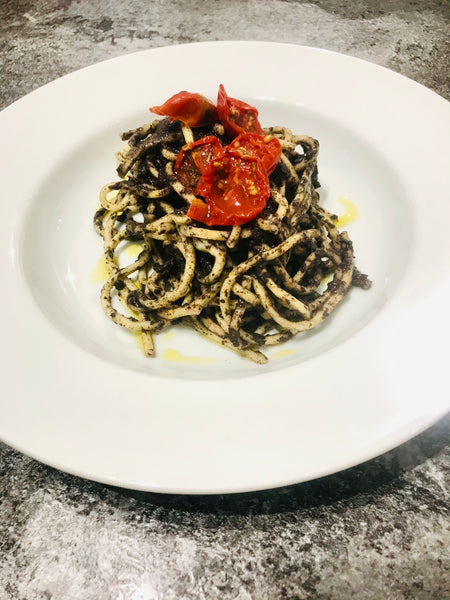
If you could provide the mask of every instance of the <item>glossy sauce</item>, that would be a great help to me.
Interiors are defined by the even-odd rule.
[[[142,353],[145,353],[144,342],[143,344],[142,333],[139,331],[135,331],[137,332],[133,332],[133,334],[137,343],[138,347],[141,349]]]
[[[141,244],[137,243],[129,243],[124,250],[124,251],[128,256],[134,259],[136,259],[142,251],[143,250],[143,246]]]
[[[175,331],[171,330],[169,330],[169,331],[163,334],[162,337],[165,341],[171,341],[175,338],[176,334]]]
[[[106,263],[104,255],[98,261],[93,270],[91,274],[91,280],[96,283],[104,283],[109,277],[109,272]]]
[[[168,361],[180,363],[199,364],[204,364],[218,362],[216,359],[212,359],[204,357],[190,356],[186,356],[174,349],[168,347],[162,354],[162,358]]]
[[[285,348],[287,349],[280,350],[271,355],[270,359],[278,359],[285,358],[291,356],[295,354],[296,350],[291,348]]]
[[[339,217],[335,222],[336,227],[339,228],[344,227],[354,221],[358,218],[359,214],[358,210],[354,203],[347,197],[342,196],[338,198],[338,202],[343,206],[345,210],[344,214]]]

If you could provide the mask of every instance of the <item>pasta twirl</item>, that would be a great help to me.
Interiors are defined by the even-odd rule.
[[[94,216],[95,229],[102,238],[109,277],[101,290],[101,300],[104,311],[117,325],[142,332],[145,352],[149,357],[155,354],[153,334],[177,322],[182,322],[208,338],[258,363],[266,362],[265,347],[282,343],[297,334],[317,326],[334,310],[353,284],[368,289],[370,281],[355,268],[352,244],[347,234],[336,229],[333,216],[319,205],[317,170],[318,142],[311,137],[294,134],[285,127],[266,128],[264,134],[278,138],[282,147],[281,159],[270,177],[270,196],[262,212],[248,223],[231,226],[207,226],[188,217],[187,212],[196,195],[181,183],[174,171],[174,165],[182,147],[208,135],[215,135],[223,145],[231,141],[221,124],[192,128],[179,122],[161,119],[123,134],[125,145],[118,155],[120,179],[103,187],[100,194],[101,207]],[[126,266],[119,266],[118,254],[124,242],[137,243],[143,248],[138,257]],[[127,310],[117,309],[117,297]]]

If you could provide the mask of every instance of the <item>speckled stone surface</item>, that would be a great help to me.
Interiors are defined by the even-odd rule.
[[[45,467],[0,443],[0,600],[185,600],[204,599],[243,600],[315,599],[320,600],[443,600],[450,597],[449,456],[449,416],[418,437],[395,450],[365,464],[327,478],[279,490],[239,495],[203,497],[167,496],[126,491],[87,482]],[[317,46],[361,57],[401,72],[449,99],[449,4],[445,1],[318,0],[309,2],[277,0],[139,1],[4,0],[0,5],[0,109],[41,85],[78,68],[128,52],[181,42],[234,39],[281,41]]]

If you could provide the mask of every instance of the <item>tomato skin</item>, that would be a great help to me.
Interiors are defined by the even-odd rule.
[[[163,105],[151,107],[150,111],[161,116],[169,117],[171,121],[178,120],[191,127],[204,126],[218,121],[218,113],[216,107],[206,98],[200,94],[182,91],[169,98]]]
[[[258,120],[258,112],[256,108],[251,106],[246,103],[228,96],[223,85],[220,83],[217,101],[217,109],[220,120],[228,134],[234,137],[243,132],[255,133],[260,134],[265,134]]]
[[[174,166],[174,171],[183,186],[197,196],[191,203],[187,213],[188,217],[210,226],[227,226],[242,225],[255,218],[261,213],[270,195],[269,175],[275,168],[281,156],[281,145],[278,139],[265,134],[259,122],[257,109],[241,101],[227,96],[223,85],[219,86],[217,108],[202,95],[183,91],[173,96],[162,105],[150,108],[153,113],[168,117],[172,120],[178,120],[191,127],[203,126],[220,121],[233,141],[223,148],[217,136],[207,136],[186,145],[180,150]]]
[[[204,202],[199,198],[195,198],[191,204],[187,213],[187,216],[192,219],[210,226],[221,225],[232,225],[234,224],[228,221],[233,219],[213,204]]]
[[[196,188],[196,193],[206,199],[206,204],[200,204],[201,201],[192,203],[186,215],[209,226],[222,225],[227,225],[231,226],[244,224],[256,217],[263,209],[270,195],[270,187],[267,173],[259,160],[253,159],[249,160],[231,155],[227,152],[228,146],[219,157],[209,163]]]
[[[181,148],[174,166],[174,171],[181,182],[188,190],[194,191],[201,176],[205,171],[209,162],[218,156],[223,149],[217,137],[213,136],[206,136],[195,142],[189,143]]]
[[[268,175],[272,173],[279,161],[282,151],[282,147],[280,141],[275,137],[268,135],[264,135],[248,133],[240,133],[231,143],[228,148],[229,154],[235,156],[247,159],[261,160],[262,164]]]

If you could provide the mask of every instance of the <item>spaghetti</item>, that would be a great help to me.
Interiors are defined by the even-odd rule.
[[[230,226],[207,226],[188,217],[187,212],[196,195],[181,182],[173,169],[181,148],[206,136],[216,136],[222,144],[229,144],[231,139],[220,122],[195,128],[167,118],[158,120],[123,134],[126,145],[118,154],[120,180],[104,186],[100,194],[101,207],[94,216],[95,229],[102,238],[109,277],[101,290],[101,303],[106,315],[121,327],[142,332],[144,351],[149,358],[155,354],[153,334],[177,322],[182,322],[209,339],[226,347],[257,363],[268,361],[262,348],[279,344],[299,333],[316,327],[333,311],[352,285],[368,289],[370,281],[355,268],[352,244],[346,232],[340,232],[335,225],[336,218],[319,205],[317,170],[318,141],[310,137],[295,135],[286,127],[265,128],[264,134],[279,139],[282,149],[281,158],[270,176],[270,197],[259,215],[247,223]],[[125,266],[119,266],[120,251],[125,242],[140,243],[142,250],[137,258]],[[117,298],[125,309],[120,311]]]

